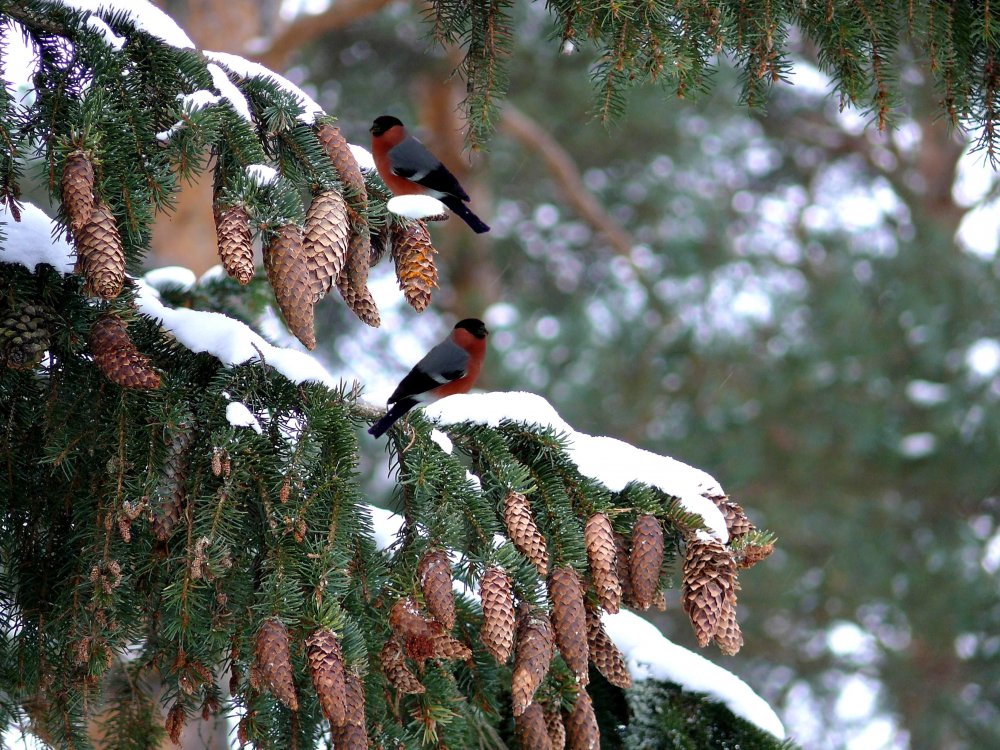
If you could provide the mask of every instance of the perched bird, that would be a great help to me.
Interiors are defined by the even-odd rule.
[[[471,200],[454,175],[416,138],[408,135],[402,122],[395,117],[383,115],[375,119],[370,129],[372,136],[372,152],[377,170],[385,183],[395,195],[427,194],[438,199],[472,228],[477,233],[489,232],[490,227],[483,222],[464,204]]]
[[[419,403],[434,401],[449,395],[468,392],[474,384],[480,372],[486,351],[486,338],[489,333],[481,319],[467,318],[457,323],[450,335],[429,351],[400,382],[388,400],[391,406],[386,415],[380,418],[368,431],[377,438],[383,434],[401,417]]]

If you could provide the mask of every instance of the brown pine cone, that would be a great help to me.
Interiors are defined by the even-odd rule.
[[[339,127],[324,123],[317,128],[317,137],[330,159],[343,184],[348,190],[348,195],[355,210],[365,211],[367,205],[367,193],[363,174],[352,152],[348,143],[340,131]]]
[[[337,191],[329,190],[314,195],[306,216],[304,242],[305,259],[313,285],[313,301],[319,301],[331,290],[343,270],[348,251],[348,240],[351,228],[348,217],[346,205],[342,196]]]
[[[631,677],[621,651],[608,635],[602,623],[600,610],[587,605],[586,611],[587,621],[587,634],[590,660],[601,674],[612,684],[623,689],[631,687]]]
[[[264,264],[280,310],[290,330],[307,349],[314,350],[316,343],[314,330],[313,287],[303,248],[301,228],[294,224],[288,224],[278,229],[264,248]]]
[[[105,203],[100,202],[92,209],[89,219],[76,234],[77,268],[87,279],[85,292],[107,301],[116,298],[123,288],[126,266],[124,250],[118,229],[110,209]]]
[[[735,606],[736,566],[732,555],[725,546],[716,540],[708,538],[696,538],[688,541],[683,568],[681,597],[683,609],[690,619],[700,646],[704,647],[714,638],[720,626],[725,626],[727,600],[731,600],[733,609]]]
[[[559,567],[554,570],[548,582],[549,597],[551,602],[551,619],[556,641],[559,651],[567,665],[583,686],[589,682],[587,631],[582,589],[576,572],[571,567]]]
[[[311,678],[319,699],[324,716],[333,724],[344,724],[346,720],[344,697],[346,689],[343,653],[338,639],[330,629],[320,628],[311,634],[306,641],[306,654]]]
[[[238,205],[226,207],[215,205],[214,210],[218,253],[222,264],[228,275],[242,285],[248,285],[253,278],[255,273],[253,257],[252,234],[249,215],[245,207]]]
[[[591,578],[595,592],[602,607],[610,613],[617,613],[620,606],[622,591],[618,576],[618,563],[614,533],[609,518],[603,513],[596,513],[589,518],[585,526],[584,533],[591,573]]]
[[[630,575],[632,592],[639,609],[648,609],[652,603],[659,585],[660,570],[662,565],[664,552],[664,537],[662,527],[658,519],[652,515],[642,515],[637,520],[633,529],[630,562]]]
[[[337,280],[338,290],[348,306],[363,322],[372,327],[379,327],[381,322],[378,310],[367,284],[370,256],[370,236],[366,226],[362,232],[352,232],[349,240],[347,257],[343,268]]]
[[[736,559],[737,565],[741,568],[749,568],[767,558],[774,551],[774,543],[770,542],[762,545],[752,544],[748,544],[744,546],[736,552]]]
[[[416,602],[411,597],[404,597],[394,602],[389,615],[389,624],[394,633],[402,642],[408,657],[419,662],[435,656],[438,648],[438,640],[445,635],[443,627],[440,623],[425,616],[420,610]]]
[[[406,665],[403,651],[401,646],[395,638],[390,638],[384,645],[380,654],[380,660],[384,674],[391,685],[401,693],[412,694],[421,694],[425,692],[425,687]]]
[[[332,726],[332,732],[333,746],[338,750],[368,750],[369,744],[365,725],[349,724],[341,727]]]
[[[418,312],[422,312],[430,303],[433,289],[438,286],[438,274],[433,256],[437,252],[433,245],[425,224],[420,221],[415,221],[404,227],[393,226],[391,245],[396,274],[399,286],[409,304]]]
[[[122,387],[138,389],[157,389],[161,382],[159,374],[150,366],[149,359],[138,351],[128,335],[125,322],[115,314],[109,313],[98,319],[91,328],[89,339],[89,347],[95,363],[104,375],[113,382]]]
[[[480,594],[483,612],[483,621],[480,637],[481,641],[500,664],[505,664],[509,659],[513,646],[515,627],[515,610],[512,580],[502,568],[492,567],[485,571],[480,582]]]
[[[153,513],[152,530],[158,541],[167,541],[181,516],[186,499],[187,477],[189,461],[188,452],[192,438],[191,425],[185,421],[177,425],[169,436],[163,471],[156,492],[156,497],[153,502]]]
[[[567,741],[565,724],[562,716],[561,707],[558,699],[546,702],[543,707],[545,720],[548,734],[552,746],[552,750],[564,750]]]
[[[54,319],[52,312],[42,305],[26,304],[17,307],[0,321],[0,365],[13,369],[32,369],[41,362],[45,352],[49,349],[51,342],[51,334],[49,327]]]
[[[729,535],[733,540],[755,530],[755,526],[750,522],[743,509],[739,504],[731,500],[726,496],[710,496],[710,498],[723,515]]]
[[[591,699],[586,690],[581,689],[573,709],[565,720],[568,739],[568,747],[572,750],[598,750],[600,746],[600,734]]]
[[[505,499],[503,518],[510,538],[515,547],[533,563],[541,576],[546,576],[548,569],[548,556],[545,540],[536,525],[530,504],[524,495],[511,489]]]
[[[186,723],[186,713],[179,700],[173,704],[166,717],[165,722],[165,728],[168,735],[174,744],[180,745],[181,735]]]
[[[359,676],[348,669],[345,673],[346,682],[345,702],[346,712],[346,723],[342,725],[331,724],[334,746],[339,750],[367,750],[368,744],[365,719],[365,703],[364,686]]]
[[[432,656],[439,659],[464,661],[471,658],[472,653],[470,648],[463,642],[447,634],[444,634],[435,639]]]
[[[449,631],[454,627],[456,616],[451,567],[446,553],[440,550],[427,551],[418,564],[417,573],[427,609],[433,617]]]
[[[298,711],[298,701],[294,683],[290,651],[289,636],[283,623],[277,619],[269,619],[262,624],[256,637],[255,648],[256,665],[264,681],[272,694],[282,703],[293,711]]]
[[[724,655],[731,656],[739,652],[744,642],[742,633],[736,617],[736,596],[734,592],[731,597],[727,597],[719,624],[714,635],[714,640]]]
[[[538,703],[531,703],[520,716],[515,717],[515,733],[521,750],[552,750],[552,745],[542,708]]]
[[[95,177],[92,161],[81,151],[74,151],[67,158],[64,164],[61,181],[62,200],[69,221],[71,231],[75,236],[83,226],[89,222],[95,203],[94,189]]]
[[[548,620],[542,612],[532,610],[523,604],[518,615],[518,624],[514,668],[512,678],[512,691],[513,713],[515,717],[520,716],[531,703],[535,693],[548,672],[553,654],[553,645],[552,630]]]
[[[615,532],[614,536],[616,552],[616,569],[618,580],[622,590],[622,603],[630,607],[637,608],[637,605],[631,583],[629,542],[624,535]]]

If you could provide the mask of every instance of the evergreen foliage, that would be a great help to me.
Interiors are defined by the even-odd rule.
[[[210,354],[192,352],[135,310],[132,282],[114,299],[88,300],[81,277],[4,263],[0,268],[2,312],[44,311],[48,357],[32,366],[0,369],[0,607],[5,615],[0,647],[0,725],[10,726],[27,714],[34,734],[52,746],[89,747],[88,721],[102,711],[107,747],[146,747],[165,732],[149,686],[159,680],[168,734],[175,738],[189,717],[226,711],[242,714],[240,733],[260,747],[314,747],[328,732],[303,646],[315,631],[328,628],[340,639],[346,672],[365,681],[367,732],[381,746],[501,747],[510,740],[510,667],[496,664],[478,638],[481,611],[472,596],[459,597],[454,637],[472,652],[465,661],[409,653],[426,692],[383,700],[389,684],[375,656],[392,634],[387,612],[402,597],[423,601],[416,566],[427,551],[443,547],[461,553],[454,576],[474,591],[486,568],[499,565],[511,575],[518,600],[548,607],[537,569],[505,538],[502,504],[510,491],[523,493],[548,544],[551,566],[568,566],[588,580],[582,524],[594,512],[608,513],[617,532],[627,535],[638,515],[655,515],[668,534],[661,586],[679,575],[676,550],[705,524],[664,492],[635,484],[615,493],[584,476],[567,455],[565,436],[507,421],[494,428],[467,424],[450,429],[457,453],[444,453],[431,438],[431,425],[418,416],[392,434],[389,452],[405,524],[394,548],[379,551],[359,478],[357,428],[373,416],[352,390],[292,382],[262,362],[227,367]],[[142,266],[154,216],[170,207],[182,180],[213,166],[218,201],[245,206],[261,235],[304,220],[304,198],[310,191],[343,189],[311,126],[302,123],[303,105],[271,79],[232,77],[251,106],[252,123],[228,105],[195,107],[184,96],[215,85],[201,53],[170,47],[136,29],[124,13],[103,19],[129,42],[117,51],[77,12],[39,0],[0,3],[0,17],[17,19],[40,52],[35,101],[22,104],[3,98],[0,135],[13,145],[0,165],[4,201],[13,207],[22,173],[21,154],[39,159],[53,201],[60,202],[60,175],[70,154],[85,153],[94,165],[94,193],[109,206],[121,235],[128,270],[134,275]],[[123,320],[133,346],[163,375],[157,389],[134,390],[111,383],[94,364],[86,342],[95,322],[111,313]],[[694,723],[704,736],[749,737],[762,749],[779,745],[732,724],[729,709],[705,707],[704,698],[676,692],[627,699],[671,701],[670,721],[642,730],[648,736],[673,733]],[[246,291],[226,279],[162,293],[168,305],[218,310],[251,323],[272,296],[258,279]],[[507,44],[498,2],[482,13],[471,46],[494,62],[469,58],[470,78],[485,75],[502,87],[503,69],[495,67]],[[580,687],[558,657],[542,690],[547,703],[570,707]],[[260,433],[230,424],[225,411],[234,400],[267,417]],[[376,231],[387,221],[380,187],[373,177],[371,210],[356,219]],[[612,726],[603,716],[609,745],[632,741],[628,715]],[[245,168],[262,162],[276,165],[280,178],[261,184]],[[620,708],[622,692],[603,685]],[[275,685],[289,670],[295,685]],[[71,220],[60,203],[60,227]],[[228,695],[218,678],[228,671]],[[264,650],[278,663],[262,664]]]

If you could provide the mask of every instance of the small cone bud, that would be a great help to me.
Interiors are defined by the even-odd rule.
[[[510,538],[515,547],[533,563],[541,576],[546,576],[548,569],[548,556],[545,540],[536,525],[530,504],[524,495],[511,489],[506,496],[504,507],[504,521]]]
[[[89,346],[96,365],[108,379],[122,387],[137,389],[157,389],[161,382],[159,374],[150,366],[148,358],[138,351],[128,335],[125,322],[115,314],[106,314],[97,320],[91,329],[89,339]]]
[[[400,692],[408,694],[421,694],[425,692],[425,687],[406,665],[402,648],[395,638],[390,638],[384,645],[380,655],[380,659],[383,671],[391,685]]]
[[[255,648],[256,663],[261,676],[272,694],[282,703],[293,711],[298,711],[298,700],[294,683],[290,651],[289,636],[283,623],[276,619],[269,619],[263,623],[256,637]]]
[[[652,603],[659,585],[660,570],[663,562],[664,546],[664,539],[662,527],[658,519],[652,515],[641,515],[633,528],[630,561],[630,575],[632,592],[639,609],[648,609]]]
[[[622,592],[618,576],[618,563],[614,533],[609,518],[603,513],[598,513],[591,516],[586,523],[584,533],[591,573],[591,578],[595,592],[602,607],[610,613],[618,613]]]
[[[443,551],[433,550],[425,554],[419,562],[417,572],[425,603],[431,615],[449,631],[454,627],[456,616],[451,567],[447,556]]]
[[[586,690],[581,690],[573,709],[566,719],[566,725],[569,750],[598,750],[600,746],[600,734],[591,699]]]
[[[278,229],[264,249],[264,262],[269,281],[274,291],[276,300],[289,329],[306,348],[312,350],[316,344],[314,329],[313,298],[313,287],[303,250],[301,229],[297,225],[289,224]]]
[[[608,635],[602,623],[600,610],[588,606],[586,610],[587,624],[587,634],[590,660],[601,674],[613,685],[623,689],[631,687],[632,681],[622,653],[618,647]]]
[[[63,204],[69,219],[71,232],[76,235],[83,226],[89,222],[95,204],[94,189],[95,177],[92,161],[81,151],[75,151],[67,157],[63,169],[61,183]]]
[[[350,229],[346,205],[342,196],[336,191],[330,190],[315,194],[308,210],[305,223],[304,246],[305,259],[313,285],[313,301],[319,301],[331,290],[343,270],[348,251],[348,241]]]
[[[223,207],[216,205],[214,213],[219,258],[228,275],[242,285],[248,285],[253,278],[255,273],[253,257],[252,234],[249,214],[243,206]]]
[[[105,300],[115,299],[123,287],[125,275],[125,256],[120,235],[110,209],[105,203],[98,203],[91,212],[89,219],[76,234],[77,264],[87,281],[86,288],[87,293]]]
[[[716,540],[708,538],[696,538],[688,542],[683,566],[681,599],[683,608],[691,622],[699,643],[703,647],[713,639],[720,627],[726,628],[735,624],[735,612],[729,622],[726,607],[730,606],[735,609],[736,566],[732,556],[726,547]]]
[[[505,664],[509,659],[513,646],[515,627],[515,612],[512,580],[502,568],[493,567],[486,570],[480,582],[480,594],[483,612],[483,621],[480,637],[481,641],[500,664]]]
[[[181,738],[181,734],[186,723],[186,714],[183,707],[179,701],[174,703],[167,715],[165,722],[165,728],[169,737],[173,743],[179,745]]]
[[[341,724],[346,723],[346,707],[344,701],[346,688],[344,662],[341,646],[335,634],[330,629],[322,628],[311,634],[306,643],[306,652],[310,675],[324,715],[330,723]]]
[[[552,744],[548,732],[545,717],[541,705],[534,703],[525,709],[523,713],[515,719],[515,731],[521,750],[552,750]]]
[[[415,221],[404,228],[394,227],[392,231],[392,251],[398,283],[408,303],[418,312],[422,312],[430,303],[433,289],[438,286],[438,274],[433,256],[437,252],[431,242],[430,236],[423,222]]]
[[[774,543],[770,542],[762,545],[749,544],[741,548],[737,553],[736,562],[740,568],[749,568],[770,556],[774,549]]]
[[[50,346],[50,332],[48,327],[53,316],[41,305],[25,304],[13,311],[0,322],[0,363],[11,369],[32,369],[39,363]]]
[[[563,658],[580,683],[585,685],[588,681],[588,651],[586,621],[582,590],[576,573],[571,567],[559,567],[554,570],[548,582],[549,597],[552,605],[551,618],[556,643]]]
[[[522,606],[518,616],[517,641],[512,679],[512,693],[513,713],[515,717],[520,716],[533,701],[534,695],[549,669],[553,654],[553,645],[552,630],[548,620],[543,613],[531,610],[526,606]]]
[[[160,541],[167,541],[181,516],[186,498],[189,457],[188,452],[192,437],[190,425],[186,423],[178,424],[169,436],[166,455],[164,461],[163,473],[158,484],[153,505],[153,519],[151,527],[155,537]]]

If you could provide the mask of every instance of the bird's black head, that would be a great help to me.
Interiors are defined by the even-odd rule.
[[[369,131],[375,136],[380,136],[394,126],[403,126],[403,123],[397,118],[392,116],[384,115],[375,119]]]
[[[479,339],[485,339],[489,332],[482,320],[474,318],[468,318],[460,321],[455,325],[455,329],[464,329]]]

